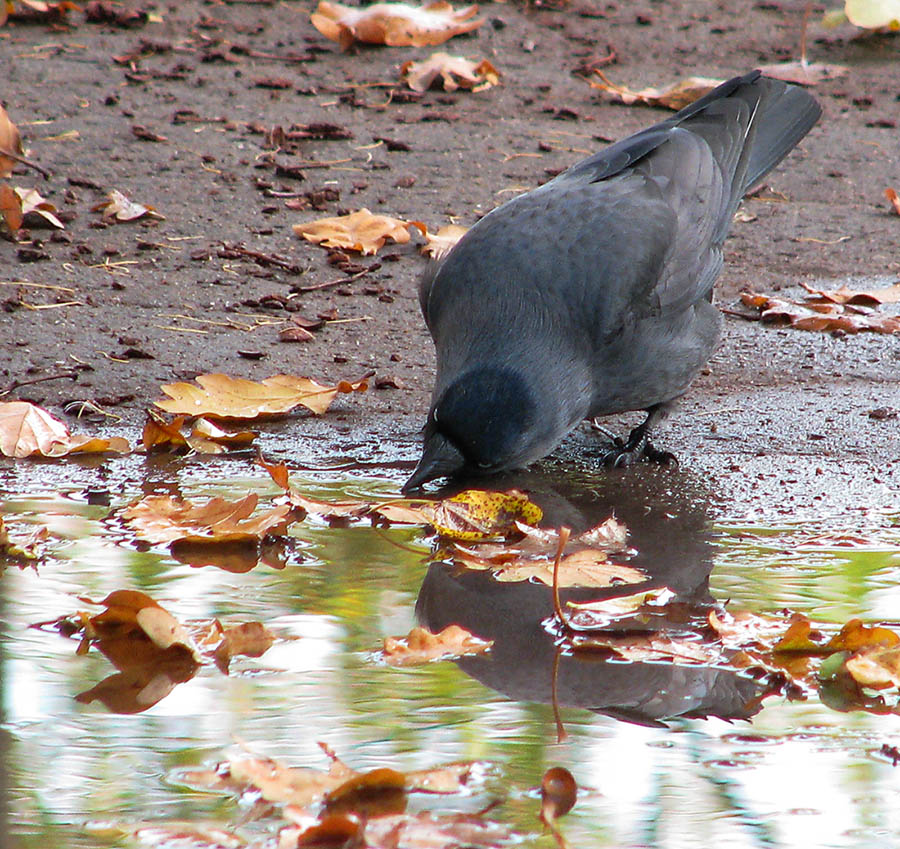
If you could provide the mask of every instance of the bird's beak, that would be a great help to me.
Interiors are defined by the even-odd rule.
[[[405,493],[419,488],[425,483],[434,479],[451,475],[465,467],[465,459],[462,454],[448,439],[437,431],[426,436],[422,457],[413,473],[400,490]]]

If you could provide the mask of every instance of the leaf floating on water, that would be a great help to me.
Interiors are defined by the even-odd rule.
[[[10,457],[21,458],[36,456],[56,458],[78,453],[126,453],[131,450],[127,439],[116,437],[102,439],[81,434],[70,434],[66,425],[45,410],[27,402],[15,401],[11,402],[0,402],[0,454]]]
[[[435,86],[437,82],[446,91],[454,91],[461,87],[474,90],[482,90],[498,84],[500,75],[494,66],[486,59],[476,62],[460,56],[453,56],[444,52],[435,52],[427,59],[420,62],[409,60],[400,65],[400,74],[411,90],[423,92]]]
[[[365,391],[369,386],[365,379],[352,383],[342,381],[334,386],[322,385],[309,378],[281,374],[256,382],[223,374],[205,374],[195,378],[197,384],[182,382],[163,385],[160,389],[171,398],[155,402],[157,406],[175,415],[202,416],[230,419],[250,419],[287,413],[299,406],[304,406],[316,415],[324,413],[338,394]]]
[[[407,666],[423,664],[435,660],[474,654],[481,654],[489,650],[494,642],[483,640],[457,625],[451,625],[436,634],[422,627],[413,628],[405,638],[386,637],[381,655],[386,664],[397,666]]]
[[[204,504],[199,504],[167,495],[147,496],[124,510],[122,516],[135,531],[139,538],[155,544],[181,542],[217,544],[226,542],[257,541],[270,534],[284,534],[291,521],[292,505],[281,505],[250,519],[259,499],[256,493],[250,493],[242,499],[232,502],[220,497],[213,498]]]
[[[442,538],[472,541],[520,533],[517,522],[535,526],[542,516],[542,510],[524,494],[516,491],[498,492],[479,490],[466,490],[445,500],[423,502],[422,512],[429,524],[433,525]]]
[[[406,244],[411,238],[409,228],[415,227],[425,236],[428,230],[423,223],[418,221],[411,222],[372,213],[364,208],[344,216],[324,218],[302,224],[292,225],[295,234],[313,243],[328,247],[355,251],[365,255],[375,255],[389,239],[398,244]]]
[[[330,40],[338,42],[345,51],[356,41],[391,46],[437,46],[454,36],[475,30],[483,24],[483,19],[470,20],[479,12],[475,5],[456,10],[446,0],[436,0],[424,6],[414,6],[404,3],[376,3],[362,9],[322,0],[310,19],[317,30]]]
[[[635,105],[661,106],[678,111],[721,84],[725,80],[702,77],[690,77],[660,88],[649,87],[636,91],[612,83],[600,69],[594,69],[594,73],[599,77],[599,82],[595,80],[588,81],[591,87],[608,93],[614,101],[627,105]]]
[[[258,435],[252,431],[227,432],[206,418],[199,418],[194,422],[189,435],[184,435],[181,431],[187,416],[177,416],[171,423],[153,409],[146,410],[148,418],[142,434],[142,447],[147,451],[155,449],[178,450],[192,450],[201,454],[217,454],[226,452],[230,448],[243,449],[252,443]]]

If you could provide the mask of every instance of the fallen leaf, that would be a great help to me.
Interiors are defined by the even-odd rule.
[[[22,214],[25,222],[35,226],[43,222],[47,223],[58,229],[64,229],[64,225],[56,216],[57,208],[51,203],[41,196],[37,189],[26,189],[16,187],[14,191],[20,200]]]
[[[150,495],[136,502],[123,511],[122,518],[130,524],[139,538],[155,544],[181,541],[195,543],[213,543],[257,541],[269,534],[283,534],[291,520],[292,505],[281,505],[250,519],[259,499],[255,492],[250,494],[235,502],[216,496],[203,505],[166,495]]]
[[[818,289],[801,282],[802,286],[809,292],[812,297],[805,298],[807,303],[831,303],[860,305],[876,307],[885,303],[900,303],[900,281],[890,286],[873,289],[851,289],[844,285],[836,290],[824,290]]]
[[[894,212],[900,215],[900,197],[896,191],[891,187],[885,188],[885,195],[890,204]]]
[[[844,10],[848,20],[856,26],[869,29],[887,28],[895,31],[900,29],[900,0],[846,0]]]
[[[0,514],[0,558],[19,559],[32,562],[29,565],[43,557],[43,545],[49,538],[49,528],[43,525],[36,528],[26,536],[15,535],[11,537],[8,526],[4,523],[4,518]]]
[[[21,141],[21,137],[17,127],[10,119],[5,109],[0,104],[0,178],[5,178],[10,176],[18,160],[8,156],[2,156],[3,151],[20,156],[24,155],[24,149]]]
[[[616,101],[626,105],[642,104],[652,106],[661,106],[675,110],[680,110],[722,83],[725,80],[702,77],[690,77],[661,88],[650,87],[635,91],[612,83],[600,69],[594,69],[594,73],[599,77],[601,81],[589,80],[590,86],[608,93]]]
[[[157,212],[154,207],[131,201],[122,193],[117,190],[112,190],[107,194],[107,199],[93,206],[92,211],[102,211],[104,220],[132,221],[145,216],[153,217],[164,220],[164,216]]]
[[[422,252],[435,260],[439,260],[450,251],[466,232],[468,228],[453,224],[443,226],[435,233],[426,232],[426,244],[421,248]]]
[[[281,374],[256,382],[240,378],[233,378],[223,374],[205,374],[195,378],[197,385],[184,382],[162,385],[161,390],[171,398],[155,402],[157,406],[173,414],[231,419],[254,419],[261,416],[283,414],[301,405],[317,415],[324,413],[338,394],[365,391],[369,385],[365,379],[352,383],[342,381],[334,386],[322,385],[311,379]]]
[[[23,223],[24,217],[22,210],[21,200],[16,192],[12,187],[5,183],[0,183],[0,218],[8,231],[14,236],[21,227]]]
[[[403,3],[377,3],[361,9],[321,0],[315,12],[311,14],[310,20],[319,32],[331,40],[340,43],[342,49],[347,50],[355,41],[392,46],[433,46],[441,44],[456,35],[472,31],[481,26],[484,19],[471,20],[479,11],[475,5],[456,10],[445,0],[436,0],[424,6],[413,6]]]
[[[410,239],[409,227],[416,227],[424,236],[427,232],[425,225],[417,221],[411,222],[372,213],[364,208],[350,214],[338,217],[325,218],[303,224],[292,225],[294,232],[306,240],[323,246],[356,251],[364,255],[374,255],[390,239],[397,244],[406,244]]]
[[[77,453],[103,453],[107,452],[126,453],[131,450],[127,440],[119,437],[103,439],[80,434],[71,435],[66,425],[41,408],[27,402],[15,401],[11,402],[0,402],[0,454],[10,457],[23,458],[32,456],[59,457]]]
[[[900,688],[900,648],[885,648],[873,647],[864,649],[845,661],[845,668],[856,682],[861,686],[874,689]]]
[[[413,628],[405,638],[385,637],[381,657],[388,665],[397,666],[420,665],[431,661],[466,655],[481,654],[489,650],[493,642],[480,639],[458,625],[451,625],[436,634],[422,627]]]
[[[879,647],[893,648],[900,645],[900,637],[893,631],[887,628],[879,626],[867,626],[859,619],[852,619],[843,626],[840,632],[836,635],[824,646],[823,650],[831,652],[839,652],[843,651],[854,652],[864,648]]]
[[[429,524],[433,525],[442,538],[457,540],[477,540],[519,533],[517,522],[535,526],[542,516],[542,510],[519,491],[499,492],[480,490],[466,490],[447,499],[423,502],[422,512]]]
[[[826,303],[818,304],[814,302],[800,303],[783,299],[774,298],[756,293],[741,293],[741,299],[744,304],[759,310],[759,314],[751,317],[761,321],[779,326],[788,326],[802,330],[831,332],[839,331],[851,334],[866,331],[888,334],[900,333],[900,317],[887,315],[869,315],[860,313],[860,308],[847,304]]]
[[[443,52],[435,52],[427,59],[420,62],[409,60],[400,65],[400,76],[412,90],[422,92],[432,87],[439,79],[443,90],[453,91],[461,87],[474,90],[487,88],[498,84],[500,75],[494,66],[486,59],[476,62],[460,56],[453,56]]]
[[[759,66],[759,70],[765,75],[785,82],[797,84],[803,86],[812,86],[822,82],[840,78],[849,73],[849,67],[835,64],[810,63],[802,59],[800,60]]]

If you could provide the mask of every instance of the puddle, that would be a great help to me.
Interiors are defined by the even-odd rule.
[[[760,682],[721,667],[618,662],[596,655],[561,651],[543,623],[553,611],[550,588],[538,583],[500,584],[483,572],[463,572],[429,561],[430,542],[417,527],[332,526],[312,519],[290,526],[291,542],[257,563],[229,560],[222,569],[174,557],[167,546],[139,544],[117,515],[122,506],[150,493],[237,499],[252,490],[266,508],[280,494],[266,473],[245,457],[199,461],[128,457],[104,461],[4,464],[0,469],[0,510],[12,531],[43,523],[50,532],[38,570],[7,567],[0,592],[2,703],[0,832],[12,846],[75,847],[134,845],[115,825],[203,823],[236,830],[255,845],[276,845],[274,820],[247,821],[248,805],[185,783],[186,769],[213,766],[239,744],[290,765],[328,769],[320,740],[356,769],[423,769],[462,759],[483,764],[484,776],[462,796],[410,800],[410,809],[474,813],[495,803],[489,819],[507,825],[519,844],[551,847],[536,821],[540,777],[549,766],[567,766],[579,784],[579,802],[560,824],[572,847],[703,845],[880,847],[900,844],[900,774],[888,752],[900,744],[898,716],[832,710],[814,696],[802,702],[771,697],[756,705]],[[900,523],[889,511],[812,523],[749,526],[723,520],[700,482],[685,472],[642,468],[627,473],[596,476],[531,473],[515,478],[543,508],[547,528],[568,525],[576,534],[614,515],[628,527],[636,554],[631,563],[694,604],[729,601],[728,609],[767,613],[786,607],[837,627],[851,618],[894,621],[900,616]],[[102,689],[117,669],[99,650],[77,655],[78,638],[28,626],[92,608],[85,602],[123,588],[147,593],[181,621],[218,618],[224,626],[260,620],[277,638],[261,656],[233,656],[226,675],[212,663],[127,692]],[[495,642],[489,654],[401,669],[372,661],[385,636],[405,634],[419,621],[436,630],[454,621]],[[333,469],[293,473],[293,486],[314,499],[391,498],[399,482]],[[570,598],[597,598],[597,590],[572,590]],[[144,833],[150,845],[199,845],[160,840]],[[557,719],[569,737],[557,743]]]

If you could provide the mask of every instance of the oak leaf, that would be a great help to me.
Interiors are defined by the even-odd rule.
[[[46,457],[60,457],[77,453],[102,453],[106,452],[127,453],[131,448],[125,438],[115,437],[103,439],[81,434],[70,434],[66,425],[45,410],[28,402],[15,401],[11,402],[0,402],[0,454],[10,457],[23,458],[36,455]]]
[[[293,225],[294,233],[308,241],[327,247],[357,251],[363,255],[374,255],[390,239],[397,244],[404,244],[410,241],[409,227],[416,227],[424,236],[428,230],[423,223],[417,221],[409,222],[386,216],[374,214],[364,208],[344,216],[324,218],[302,224]]]
[[[229,419],[251,419],[269,415],[284,414],[301,405],[317,415],[324,413],[338,394],[365,391],[369,385],[365,379],[352,383],[342,381],[334,386],[321,385],[312,379],[281,374],[256,382],[240,378],[233,378],[223,374],[205,374],[195,378],[196,384],[182,382],[164,385],[160,389],[171,398],[155,402],[157,406],[175,415],[202,416]]]
[[[235,502],[216,496],[203,505],[165,495],[147,496],[124,510],[122,516],[132,527],[139,538],[154,543],[188,542],[193,543],[214,543],[257,541],[270,534],[283,534],[291,520],[292,505],[280,505],[250,519],[259,499],[255,492]]]
[[[386,637],[383,643],[382,658],[388,664],[394,666],[407,666],[423,664],[435,660],[474,654],[481,654],[489,650],[494,641],[484,641],[458,625],[451,625],[436,634],[422,627],[414,627],[405,638]]]
[[[482,25],[483,19],[470,20],[479,12],[475,5],[456,10],[445,0],[436,0],[424,6],[414,6],[404,3],[379,2],[362,9],[322,0],[310,19],[317,30],[330,40],[338,42],[345,51],[356,41],[391,46],[433,46],[441,44],[456,35],[472,31]]]
[[[423,92],[434,86],[439,80],[442,88],[447,91],[453,91],[461,87],[476,90],[481,90],[498,84],[500,75],[496,68],[486,59],[476,62],[460,56],[453,56],[444,52],[435,52],[427,59],[420,62],[410,60],[403,63],[400,68],[400,76],[412,90]]]

